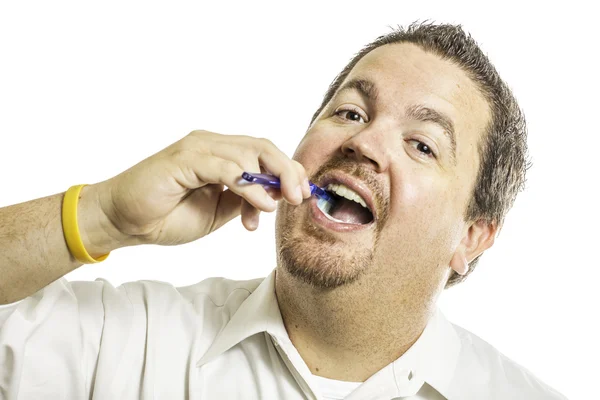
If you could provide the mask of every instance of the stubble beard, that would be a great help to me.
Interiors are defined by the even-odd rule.
[[[278,210],[276,228],[277,254],[278,265],[295,278],[317,289],[332,289],[356,282],[366,272],[370,270],[373,262],[377,239],[370,248],[353,249],[348,248],[332,234],[317,226],[312,225],[306,218],[301,218],[299,207],[292,208],[286,204],[282,204]]]
[[[366,182],[373,192],[377,209],[381,211],[373,236],[373,242],[358,248],[350,246],[340,240],[339,236],[311,222],[307,202],[295,207],[283,202],[279,203],[276,222],[276,242],[278,266],[295,278],[316,288],[325,289],[332,289],[353,283],[372,269],[380,235],[387,219],[388,200],[377,195],[384,193],[384,188],[376,178],[375,173],[366,166],[348,158],[333,158],[322,165],[313,178],[313,182],[318,182],[329,171],[340,171]]]

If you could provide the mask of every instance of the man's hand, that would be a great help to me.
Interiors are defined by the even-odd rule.
[[[275,211],[275,200],[284,197],[289,203],[297,205],[310,196],[304,168],[298,163],[290,159],[268,140],[242,136],[226,136],[204,131],[195,131],[177,142],[113,178],[83,188],[78,205],[78,223],[85,248],[92,257],[97,257],[120,247],[146,243],[167,245],[183,244],[206,236],[241,213],[244,226],[249,230],[257,229],[259,211]],[[64,193],[54,195],[0,209],[0,304],[11,303],[31,295],[43,287],[82,265],[71,254],[66,244],[62,227],[61,212]],[[241,179],[242,171],[271,173],[281,178],[282,190],[265,190],[262,186],[247,183]],[[303,190],[296,193],[297,187]]]
[[[203,131],[194,131],[184,138],[115,177],[90,187],[89,193],[96,196],[95,200],[115,228],[125,239],[124,245],[139,243],[174,245],[193,241],[211,233],[241,213],[244,226],[249,230],[257,229],[259,211],[273,212],[276,207],[275,199],[283,198],[292,204],[297,205],[310,196],[306,173],[302,165],[288,157],[268,140],[244,136],[229,136]],[[265,170],[281,178],[282,190],[265,190],[261,185],[249,184],[241,179],[242,171],[257,172]]]

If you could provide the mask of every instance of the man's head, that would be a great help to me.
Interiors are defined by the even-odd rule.
[[[360,277],[379,290],[386,281],[391,291],[403,288],[433,293],[462,281],[473,269],[481,253],[492,245],[497,231],[523,185],[526,166],[526,134],[524,118],[510,91],[475,42],[457,26],[423,24],[397,30],[380,38],[363,49],[333,81],[293,157],[307,168],[308,176],[317,184],[343,182],[364,196],[374,215],[372,222],[361,225],[331,224],[317,208],[313,199],[296,208],[281,202],[277,218],[278,263],[289,272],[316,287],[331,288],[359,281]],[[368,222],[369,213],[345,202],[346,211],[337,211],[341,217]]]

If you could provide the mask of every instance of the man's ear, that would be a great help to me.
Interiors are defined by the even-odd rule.
[[[498,228],[497,223],[483,220],[478,220],[471,225],[455,251],[450,262],[450,266],[454,271],[460,275],[465,275],[468,271],[469,267],[469,263],[493,245]]]

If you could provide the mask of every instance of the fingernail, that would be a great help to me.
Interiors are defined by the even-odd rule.
[[[305,192],[306,197],[310,197],[311,193],[309,182],[308,178],[305,178],[303,184]]]
[[[249,222],[250,228],[254,230],[257,229],[259,221],[258,215],[254,216],[253,216]]]
[[[295,190],[295,197],[299,200],[297,201],[302,202],[304,197],[303,198],[302,185],[298,185]]]

